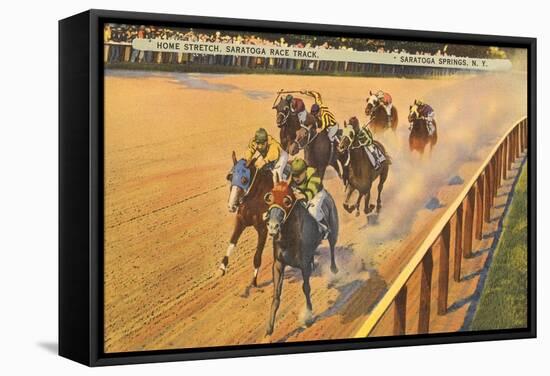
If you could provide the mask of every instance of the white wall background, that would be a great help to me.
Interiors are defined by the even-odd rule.
[[[548,63],[549,13],[542,1],[498,1],[461,0],[449,1],[433,0],[325,1],[287,0],[246,2],[237,0],[180,2],[134,0],[130,1],[84,1],[63,5],[48,1],[34,3],[20,0],[3,2],[1,13],[2,46],[0,50],[0,163],[2,175],[0,182],[0,300],[0,374],[38,374],[73,375],[94,373],[135,375],[157,373],[186,375],[193,374],[286,375],[298,373],[332,375],[341,373],[371,375],[423,374],[454,375],[475,374],[546,374],[550,368],[549,355],[548,292],[550,285],[547,250],[550,243],[545,233],[548,223],[546,211],[550,210],[549,179],[544,167],[550,163],[550,151],[544,147],[550,139],[549,129],[544,112],[548,105]],[[294,21],[426,30],[539,37],[538,80],[538,187],[539,193],[538,294],[539,339],[527,340],[338,352],[285,356],[277,356],[89,369],[57,356],[57,144],[57,20],[87,9],[98,8],[183,14]]]

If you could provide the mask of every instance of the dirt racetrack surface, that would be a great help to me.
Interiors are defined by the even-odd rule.
[[[106,352],[168,349],[272,342],[348,338],[353,335],[427,233],[506,129],[526,111],[527,94],[524,75],[516,72],[432,79],[420,79],[255,75],[162,74],[118,71],[105,71],[105,175],[104,328]],[[343,186],[332,169],[328,170],[324,185],[336,201],[339,210],[340,230],[336,259],[340,272],[333,276],[328,267],[328,244],[322,244],[316,259],[317,267],[311,280],[314,323],[309,327],[303,326],[305,303],[299,271],[286,268],[281,304],[272,337],[264,336],[272,295],[271,273],[272,247],[269,238],[264,251],[257,288],[248,288],[253,272],[252,260],[257,235],[252,228],[246,230],[231,257],[228,273],[221,278],[217,268],[226,251],[235,216],[226,210],[229,187],[225,177],[231,166],[231,151],[241,157],[256,128],[264,127],[278,139],[272,104],[278,89],[318,90],[340,123],[354,115],[365,123],[364,106],[369,90],[382,89],[391,93],[400,118],[396,134],[388,132],[378,137],[391,155],[393,161],[382,197],[383,209],[379,216],[357,217],[342,210]],[[432,153],[421,158],[408,151],[407,111],[414,98],[422,99],[435,109],[439,128],[439,140]]]

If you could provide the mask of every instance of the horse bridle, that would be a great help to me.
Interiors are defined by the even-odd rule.
[[[291,110],[289,106],[287,111],[286,114],[281,111],[277,111],[276,115],[277,121],[277,126],[280,128],[286,125],[289,117],[291,113]],[[279,115],[282,115],[283,119],[279,123],[278,118],[279,120]]]
[[[248,188],[244,193],[240,199],[238,200],[238,204],[239,206],[243,204],[244,201],[247,197],[252,188],[254,183],[255,183],[256,176],[258,175],[259,169],[256,169],[256,170],[251,180],[250,184]],[[232,184],[231,188],[233,186]]]
[[[274,204],[270,205],[267,211],[268,213],[274,208],[278,208],[284,213],[283,220],[282,220],[280,225],[282,226],[284,224],[299,200],[297,200],[295,199],[292,204],[292,205],[288,211],[286,210],[281,206],[277,204]]]
[[[372,118],[376,117],[374,115],[375,110],[381,106],[382,104],[382,103],[377,97],[376,102],[376,104],[372,104],[372,109],[370,111],[368,116],[372,116],[370,117]],[[370,104],[372,103],[367,102],[367,103],[367,107],[369,103]]]
[[[313,132],[310,128],[305,125],[301,123],[300,124],[300,128],[304,129],[307,133],[307,142],[303,145],[298,142],[297,138],[292,142],[297,145],[298,149],[298,150],[302,150],[306,147],[312,142],[316,139],[320,132],[315,132],[315,133],[312,137],[311,134]],[[316,124],[313,124],[312,127],[316,127]]]

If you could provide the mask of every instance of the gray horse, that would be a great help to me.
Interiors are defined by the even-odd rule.
[[[312,325],[312,305],[310,295],[310,286],[309,279],[312,272],[315,252],[323,239],[322,233],[316,220],[310,214],[302,201],[296,200],[292,189],[287,181],[281,181],[276,183],[272,191],[265,196],[266,202],[269,206],[267,214],[267,222],[268,234],[273,237],[274,262],[273,267],[273,275],[274,291],[271,310],[266,335],[272,335],[276,314],[279,307],[284,275],[284,270],[287,265],[300,269],[303,277],[303,291],[305,295],[307,310],[306,326]],[[326,192],[326,197],[323,201],[322,208],[329,231],[328,239],[330,247],[331,265],[331,272],[335,274],[338,270],[335,261],[335,246],[337,241],[339,224],[336,206],[332,197]]]

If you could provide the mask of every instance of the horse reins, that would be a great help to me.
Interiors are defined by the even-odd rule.
[[[307,131],[308,139],[307,137],[307,141],[303,146],[296,140],[298,139],[293,140],[293,144],[294,142],[298,147],[299,150],[303,150],[306,147],[312,142],[316,139],[316,137],[322,132],[315,132],[315,134],[312,138],[311,135],[312,131],[306,126],[304,124],[300,123],[300,127],[305,130]]]

